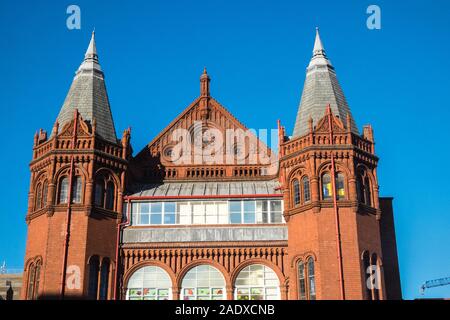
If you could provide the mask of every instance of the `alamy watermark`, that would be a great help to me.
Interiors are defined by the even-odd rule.
[[[79,290],[81,287],[81,271],[79,266],[75,265],[71,265],[67,267],[66,272],[66,287],[70,290]]]
[[[371,265],[367,267],[366,272],[368,275],[366,282],[366,284],[367,288],[371,290],[374,289],[380,289],[380,269],[378,265]]]
[[[69,30],[72,30],[77,29],[77,30],[81,29],[81,11],[79,6],[77,5],[69,5],[67,8],[66,13],[69,14],[69,15],[66,21],[66,25]]]
[[[381,10],[379,6],[377,5],[369,5],[367,8],[366,13],[369,14],[369,15],[366,21],[366,25],[369,30],[380,30],[381,28]]]

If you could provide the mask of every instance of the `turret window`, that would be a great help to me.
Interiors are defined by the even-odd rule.
[[[322,175],[322,192],[323,198],[324,200],[328,200],[331,199],[333,194],[332,187],[331,179],[330,174],[326,173]]]
[[[338,200],[346,198],[345,197],[345,178],[343,174],[339,172],[338,174],[337,172],[336,180],[337,198]]]
[[[108,182],[106,192],[106,209],[113,210],[114,208],[114,198],[115,190],[114,185],[112,182]]]
[[[64,176],[60,181],[59,190],[58,204],[63,204],[67,203],[68,195],[68,177]]]
[[[371,288],[370,284],[370,280],[371,270],[369,269],[370,265],[370,255],[368,251],[365,251],[363,255],[363,259],[364,279],[364,286],[365,290],[366,300],[371,300],[372,298]]]
[[[42,193],[41,208],[46,206],[47,205],[48,189],[48,182],[46,181],[44,181],[42,188]]]
[[[370,180],[367,174],[368,173],[361,169],[358,173],[356,183],[357,185],[357,189],[358,201],[369,206],[373,205],[372,204],[372,200],[371,185]]]
[[[292,184],[293,186],[293,200],[294,206],[307,203],[311,200],[310,191],[310,184],[308,176],[303,176],[300,181],[296,178],[294,179]]]
[[[80,176],[75,176],[73,180],[72,189],[72,202],[75,203],[81,203],[82,201],[82,180]]]
[[[34,286],[33,295],[33,299],[36,300],[38,299],[39,286],[40,280],[41,262],[39,261],[37,261],[35,267],[34,274],[35,272],[34,281]]]
[[[305,267],[304,262],[300,260],[298,263],[298,272],[299,284],[298,282],[299,289],[298,287],[299,293],[299,300],[306,300],[306,286],[305,271]]]
[[[356,184],[358,201],[365,203],[365,192],[363,178],[361,174],[358,174],[356,181]]]
[[[371,277],[373,278],[372,284],[373,300],[379,300],[380,298],[380,272],[378,264],[378,259],[377,254],[373,253],[371,257],[371,266],[375,269],[373,273],[375,274]]]
[[[34,263],[30,265],[28,271],[28,283],[27,294],[27,298],[28,300],[32,300],[33,299],[33,295],[35,279],[35,267]]]
[[[38,299],[38,295],[40,278],[41,264],[41,260],[38,260],[38,261],[31,263],[28,268],[28,279],[26,297],[29,300],[34,300]]]
[[[303,260],[299,260],[297,264],[298,280],[298,300],[316,300],[315,274],[315,270],[314,261],[313,257],[309,257],[306,261],[306,264]]]
[[[104,201],[104,183],[103,179],[98,179],[95,184],[95,205],[101,207],[103,207]]]
[[[106,179],[103,177],[99,177],[96,181],[95,186],[94,203],[96,206],[104,208],[110,210],[114,210],[115,208],[116,190],[114,182],[110,179]]]
[[[102,300],[107,300],[108,296],[109,283],[109,279],[110,263],[108,258],[104,258],[102,262],[100,274],[100,286],[99,299]]]
[[[333,187],[331,177],[329,173],[326,173],[322,175],[322,199],[325,200],[331,200],[333,197]],[[345,199],[345,177],[343,173],[339,172],[338,172],[335,177],[335,185],[337,193],[337,200],[340,200]]]
[[[370,185],[369,178],[366,176],[364,180],[365,198],[365,203],[369,206],[371,206],[371,196]]]
[[[35,206],[35,210],[39,209],[41,208],[42,200],[42,188],[40,183],[39,183],[36,188],[36,193]]]
[[[306,203],[310,201],[310,184],[309,179],[307,176],[303,176],[302,179],[303,196],[303,200],[305,204]]]
[[[375,253],[370,254],[368,251],[365,251],[362,256],[362,262],[364,270],[364,276],[365,284],[364,282],[365,292],[365,298],[368,300],[379,300],[382,298],[381,293],[381,273],[379,260],[377,254]]]
[[[46,206],[47,200],[48,188],[48,184],[46,180],[42,183],[38,183],[35,194],[35,210],[41,209],[42,208]]]
[[[89,278],[88,295],[89,299],[96,300],[97,300],[98,286],[99,266],[99,260],[98,256],[92,256],[89,262]]]
[[[315,280],[315,276],[314,261],[312,257],[311,256],[308,260],[308,279],[309,299],[311,300],[315,300],[316,298]]]
[[[300,185],[298,179],[295,179],[293,182],[294,200],[294,204],[295,206],[300,204]]]

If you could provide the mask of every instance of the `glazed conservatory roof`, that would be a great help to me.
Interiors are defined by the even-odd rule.
[[[245,181],[211,182],[169,182],[137,185],[133,188],[134,192],[128,196],[132,197],[173,197],[218,196],[228,197],[229,196],[272,196],[277,195],[281,196],[281,192],[279,182],[276,180],[272,180],[268,181]]]

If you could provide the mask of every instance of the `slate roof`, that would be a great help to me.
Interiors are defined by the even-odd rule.
[[[185,196],[189,197],[194,196],[223,196],[225,199],[227,196],[246,195],[267,195],[282,194],[280,190],[278,181],[274,180],[268,181],[260,181],[216,182],[172,182],[137,185],[131,188],[133,192],[130,196],[172,196],[181,197]]]
[[[77,71],[63,105],[57,118],[58,119],[60,131],[66,123],[72,121],[74,109],[77,108],[83,119],[89,122],[96,120],[96,133],[105,140],[115,143],[117,143],[117,138],[105,84],[104,79],[104,75],[99,64],[98,59],[95,42],[95,34],[92,32],[92,37],[88,48],[86,52],[84,60]]]
[[[325,115],[327,105],[330,104],[332,113],[340,118],[345,126],[347,114],[350,114],[351,120],[351,129],[355,134],[359,134],[356,124],[352,116],[343,92],[337,78],[334,68],[326,55],[319,33],[319,29],[316,29],[316,35],[312,57],[309,66],[308,66],[301,99],[293,133],[293,137],[303,136],[309,132],[309,126],[308,121],[311,116],[313,120],[313,126],[317,125],[318,121]]]

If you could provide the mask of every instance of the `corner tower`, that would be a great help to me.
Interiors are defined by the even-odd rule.
[[[397,294],[385,286],[385,275],[397,272],[397,277],[392,281],[399,284],[397,264],[384,267],[383,260],[396,260],[391,252],[383,252],[384,242],[389,241],[382,230],[384,221],[388,221],[389,235],[394,234],[392,218],[384,218],[384,214],[392,216],[392,211],[385,213],[380,205],[380,199],[378,194],[377,169],[378,158],[375,154],[372,126],[365,126],[360,136],[333,67],[326,54],[317,28],[312,58],[307,68],[303,91],[292,138],[286,137],[283,126],[280,132],[280,180],[284,197],[285,219],[288,223],[289,281],[289,299],[381,299],[392,298]],[[370,275],[374,275],[373,286],[367,286]],[[366,272],[371,265],[373,271]]]
[[[35,135],[32,160],[30,164],[31,174],[27,218],[28,231],[23,283],[24,285],[22,299],[64,299],[73,298],[108,299],[113,297],[114,290],[117,247],[116,243],[118,225],[121,221],[122,196],[128,159],[130,152],[130,129],[125,131],[121,140],[117,139],[104,80],[104,75],[99,64],[94,33],[92,37],[84,59],[76,73],[69,91],[49,137],[42,129]]]

